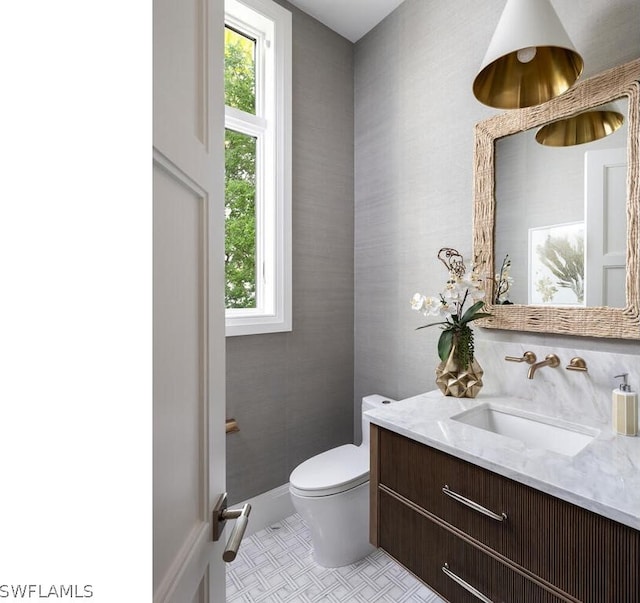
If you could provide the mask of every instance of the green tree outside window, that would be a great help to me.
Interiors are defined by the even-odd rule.
[[[256,308],[256,138],[230,129],[225,130],[225,302],[227,308]],[[225,101],[227,105],[246,112],[255,113],[255,42],[230,28],[225,28]]]

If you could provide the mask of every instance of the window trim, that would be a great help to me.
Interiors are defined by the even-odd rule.
[[[225,107],[225,127],[257,137],[256,150],[257,215],[256,242],[256,284],[261,293],[263,307],[248,309],[225,309],[226,336],[292,331],[291,160],[292,29],[290,12],[271,0],[225,0],[225,24],[254,38],[269,50],[257,54],[265,59],[256,61],[256,114],[252,115],[231,107]],[[267,19],[269,26],[256,27],[255,21]],[[262,83],[271,82],[266,93]],[[270,157],[271,168],[264,161]]]

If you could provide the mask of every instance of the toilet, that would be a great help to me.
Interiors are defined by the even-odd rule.
[[[321,566],[329,568],[352,564],[371,553],[375,548],[369,543],[369,419],[363,415],[367,411],[391,403],[390,399],[376,394],[364,397],[362,401],[362,426],[363,440],[360,446],[349,444],[340,446],[317,455],[301,463],[290,475],[289,489],[294,507],[310,529],[314,560]]]

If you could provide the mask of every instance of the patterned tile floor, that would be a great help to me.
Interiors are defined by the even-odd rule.
[[[296,514],[279,523],[256,533],[244,540],[235,561],[227,566],[227,603],[307,603],[318,602],[341,603],[444,603],[441,599],[379,549],[361,561],[345,567],[329,569],[318,566],[312,559],[309,533],[302,519]]]

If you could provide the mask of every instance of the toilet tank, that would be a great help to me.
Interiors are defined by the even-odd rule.
[[[364,415],[365,412],[376,408],[380,408],[397,401],[387,397],[377,394],[362,397],[362,407],[361,411],[362,419],[362,445],[369,446],[370,434],[370,427],[369,429],[370,422],[369,418]]]

